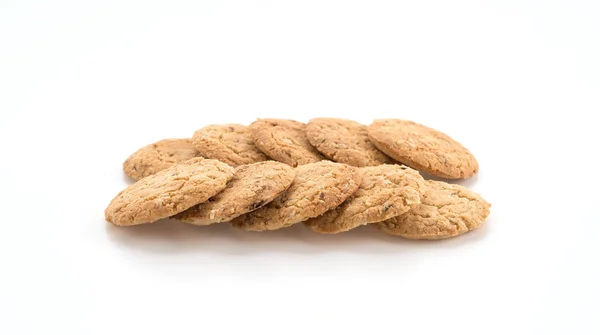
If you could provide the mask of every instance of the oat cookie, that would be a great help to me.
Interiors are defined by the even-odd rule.
[[[137,180],[153,174],[179,163],[195,157],[199,157],[200,153],[196,150],[190,139],[166,139],[146,146],[133,153],[123,164],[123,170],[125,174],[135,180]]]
[[[438,181],[425,181],[425,190],[421,198],[421,204],[412,207],[407,213],[373,225],[387,233],[411,239],[442,239],[462,234],[477,228],[486,220],[490,212],[490,204],[477,194],[462,186]]]
[[[396,160],[416,169],[438,177],[453,179],[468,178],[475,174],[478,170],[478,162],[469,150],[447,135],[428,127],[409,121],[394,119],[374,120],[368,128],[368,136],[375,146]]]
[[[307,137],[312,146],[330,159],[334,161],[359,167],[370,166],[375,166],[388,163],[393,164],[394,160],[387,156],[373,145],[369,139],[366,126],[350,120],[331,118],[317,118],[309,121],[306,128]]]
[[[204,202],[225,188],[228,180],[233,177],[234,169],[226,164],[219,161],[200,158],[193,158],[182,163],[175,165],[150,176],[141,179],[120,192],[111,202],[105,211],[106,220],[117,225],[126,226],[152,222],[177,214],[197,204]]]
[[[173,217],[181,221],[197,225],[208,225],[213,223],[230,221],[234,218],[255,210],[267,204],[283,193],[291,184],[295,176],[294,169],[283,163],[272,161],[266,161],[237,167],[233,178],[228,183],[224,190],[206,202],[195,206]]]
[[[311,145],[306,137],[306,125],[297,121],[278,119],[259,119],[250,125],[251,134],[255,144],[260,150],[273,159],[287,164],[294,167],[301,165],[318,162],[327,158],[322,155]]]
[[[299,222],[318,216],[339,205],[357,190],[361,180],[360,175],[355,167],[329,161],[321,161],[300,166],[296,168],[296,176],[290,187],[279,197],[272,202],[257,210],[241,216],[232,221],[233,226],[250,231],[256,231],[273,230],[286,227]]]
[[[310,229],[318,233],[333,234],[347,231],[356,227],[370,223],[380,222],[407,212],[411,206],[420,203],[420,193],[424,188],[424,181],[418,172],[405,166],[397,165],[381,165],[372,167],[365,167],[358,169],[362,176],[362,181],[357,191],[342,204],[318,217],[306,221],[305,225]]]
[[[240,165],[256,163],[270,159],[256,147],[252,138],[248,127],[237,124],[224,124],[222,125],[210,125],[200,129],[195,132],[192,138],[192,143],[203,157],[212,159],[216,159],[235,167]]]

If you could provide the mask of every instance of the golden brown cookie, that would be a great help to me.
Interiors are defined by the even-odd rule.
[[[123,164],[123,170],[125,174],[135,180],[137,180],[153,174],[179,163],[195,157],[199,157],[200,153],[194,147],[190,139],[166,139],[146,146],[133,153]]]
[[[425,190],[421,197],[421,204],[414,206],[406,213],[374,225],[386,233],[400,236],[411,239],[441,239],[459,235],[480,227],[490,213],[490,204],[477,194],[460,185],[450,184],[444,182],[428,180],[425,184]]]
[[[105,211],[106,220],[117,225],[124,226],[134,225],[151,222],[177,214],[197,204],[204,202],[225,188],[228,181],[233,177],[234,169],[226,164],[219,161],[200,158],[194,158],[139,180],[122,191],[113,199]]]
[[[359,167],[370,166],[375,166],[388,163],[393,165],[394,160],[387,156],[373,145],[369,139],[366,126],[351,120],[332,118],[317,118],[309,121],[306,127],[306,135],[311,145],[328,158],[334,161]]]
[[[250,125],[251,134],[255,144],[262,152],[273,159],[287,164],[294,167],[301,165],[317,162],[326,159],[311,145],[306,137],[306,125],[297,121],[278,119],[259,119]]]
[[[357,191],[342,204],[318,217],[306,221],[305,225],[310,229],[318,233],[333,234],[347,231],[356,227],[370,223],[380,222],[407,212],[411,206],[420,203],[420,194],[424,187],[424,181],[418,172],[405,166],[397,165],[381,165],[372,167],[365,167],[358,169],[362,176],[362,181]]]
[[[259,231],[280,229],[322,214],[329,210],[338,206],[357,190],[361,180],[360,175],[355,167],[329,161],[320,162],[303,165],[296,168],[296,176],[290,187],[279,197],[272,202],[257,210],[238,217],[232,221],[233,226],[249,231]]]
[[[236,124],[224,124],[222,125],[213,125],[207,126],[196,131],[192,138],[192,143],[203,157],[212,159],[216,159],[235,167],[240,165],[256,163],[270,159],[256,147],[252,138],[248,127]]]
[[[394,119],[374,120],[368,128],[368,136],[375,146],[396,160],[416,169],[438,177],[453,179],[468,178],[475,174],[478,170],[478,162],[469,150],[447,135],[428,127],[409,121]]]
[[[230,221],[236,217],[258,209],[272,201],[286,190],[291,184],[295,176],[294,169],[283,163],[272,161],[266,161],[237,167],[233,178],[228,183],[224,190],[206,202],[193,207],[173,217],[181,221],[197,225],[208,225],[214,223]]]

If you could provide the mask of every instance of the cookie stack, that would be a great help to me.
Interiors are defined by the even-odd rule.
[[[393,119],[378,120],[367,126],[348,120],[318,117],[305,124],[292,120],[260,119],[248,126],[233,124],[207,126],[196,131],[190,139],[170,139],[160,141],[142,148],[130,156],[123,165],[124,173],[138,181],[119,193],[105,211],[106,220],[120,226],[127,226],[153,222],[167,217],[196,225],[230,222],[234,227],[249,231],[275,230],[301,223],[314,232],[328,234],[344,232],[367,223],[386,233],[413,239],[441,239],[459,235],[481,226],[489,214],[490,205],[477,194],[459,185],[424,179],[418,171],[444,179],[462,179],[472,177],[478,170],[478,164],[471,152],[447,135],[428,127],[409,121]]]

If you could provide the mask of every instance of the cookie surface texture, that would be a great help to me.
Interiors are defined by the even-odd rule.
[[[331,118],[317,118],[309,121],[306,128],[307,137],[310,143],[320,152],[330,159],[334,161],[360,167],[394,163],[393,159],[381,152],[369,139],[366,126],[350,120]]]
[[[306,125],[297,121],[278,119],[259,119],[250,125],[251,134],[255,144],[262,152],[273,159],[287,164],[294,167],[302,165],[321,161],[327,159],[322,155],[311,145],[306,136]]]
[[[200,154],[205,158],[216,159],[235,167],[241,165],[250,164],[270,159],[256,147],[252,138],[248,127],[236,124],[225,124],[223,125],[210,125],[200,129],[195,132],[192,138],[192,142]]]
[[[387,233],[411,239],[441,239],[459,235],[480,227],[489,215],[490,211],[490,204],[479,195],[462,186],[438,181],[427,180],[425,184],[425,190],[421,198],[421,204],[414,206],[406,213],[382,222],[374,224],[378,228]]]
[[[368,128],[368,135],[373,144],[382,151],[396,160],[413,168],[430,174],[434,176],[451,179],[469,178],[478,171],[478,162],[469,150],[447,135],[434,129],[409,121],[394,119],[374,120]]]
[[[280,229],[322,214],[338,206],[356,191],[360,183],[361,178],[357,168],[343,164],[326,161],[303,165],[296,168],[296,176],[290,187],[279,197],[265,206],[257,210],[241,216],[232,221],[232,226],[250,231],[259,231]]]
[[[137,180],[156,173],[174,165],[195,157],[199,157],[200,153],[196,150],[190,139],[166,139],[146,146],[133,153],[123,164],[123,170],[125,174],[135,180]]]
[[[226,188],[208,201],[193,207],[173,217],[181,221],[197,225],[206,225],[214,223],[230,221],[236,217],[258,209],[272,201],[286,190],[294,180],[295,172],[293,168],[283,163],[272,161],[267,161],[237,167],[233,178],[229,181]]]
[[[341,205],[320,216],[306,221],[305,225],[310,229],[318,233],[333,234],[347,231],[356,227],[370,223],[380,222],[407,212],[411,206],[420,203],[420,195],[424,188],[424,181],[418,172],[405,166],[395,165],[381,165],[372,167],[365,167],[358,169],[362,176],[362,181],[357,191]]]
[[[117,225],[126,226],[153,222],[179,213],[197,204],[204,202],[225,188],[228,181],[233,177],[234,169],[226,164],[219,161],[200,158],[194,158],[139,180],[122,191],[113,199],[105,211],[106,220]]]

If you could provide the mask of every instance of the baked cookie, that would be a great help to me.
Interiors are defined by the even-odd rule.
[[[133,153],[123,164],[123,170],[125,174],[135,180],[138,180],[158,172],[179,163],[195,157],[199,157],[200,153],[194,147],[190,139],[166,139],[146,146]]]
[[[409,121],[394,119],[374,120],[368,128],[368,136],[375,146],[396,160],[413,168],[430,174],[434,176],[451,179],[468,178],[475,174],[478,170],[478,162],[469,150],[448,136],[434,129]]]
[[[260,208],[273,200],[287,189],[293,181],[295,176],[294,169],[283,163],[272,161],[266,161],[237,167],[233,178],[228,183],[224,190],[206,202],[193,207],[173,217],[181,221],[197,225],[208,225],[214,223],[230,221],[234,218]]]
[[[228,181],[233,177],[234,169],[226,164],[219,161],[200,158],[193,158],[185,162],[181,163],[139,180],[122,191],[111,201],[105,212],[106,220],[117,225],[126,226],[152,222],[181,212],[197,204],[204,202],[225,188]]]
[[[256,147],[252,138],[248,127],[236,124],[226,124],[222,125],[210,125],[200,129],[195,132],[192,138],[192,143],[203,157],[212,159],[216,159],[235,167],[241,165],[254,163],[268,160],[269,158]]]
[[[334,161],[359,167],[370,166],[375,166],[388,163],[393,164],[394,160],[387,156],[373,145],[369,139],[366,126],[351,120],[332,118],[317,118],[309,121],[306,127],[306,135],[311,145],[328,158]]]
[[[317,162],[326,159],[311,145],[306,137],[306,125],[297,121],[278,119],[259,119],[250,125],[251,134],[255,144],[262,152],[273,159],[287,164],[294,167],[301,165]]]
[[[358,169],[362,176],[362,181],[357,191],[342,204],[318,217],[306,221],[305,225],[310,229],[318,233],[333,234],[347,231],[356,227],[370,223],[380,222],[407,212],[411,206],[420,203],[420,194],[424,187],[424,181],[418,172],[405,166],[397,165],[381,165],[372,167],[365,167]]]
[[[259,231],[280,229],[322,214],[329,210],[338,206],[356,191],[360,183],[360,175],[355,167],[329,161],[320,162],[303,165],[296,168],[296,176],[290,187],[278,198],[260,209],[238,217],[232,221],[233,226],[249,231]]]
[[[477,194],[460,185],[450,184],[444,182],[428,180],[425,184],[425,190],[421,197],[421,204],[412,207],[407,213],[373,225],[387,233],[411,239],[441,239],[459,235],[480,227],[490,213],[490,204]]]

